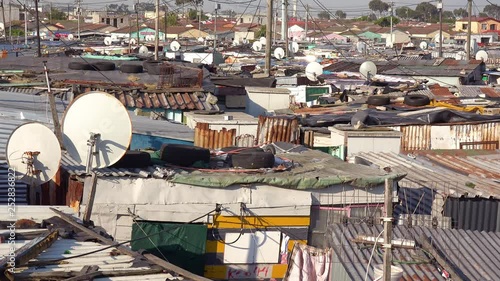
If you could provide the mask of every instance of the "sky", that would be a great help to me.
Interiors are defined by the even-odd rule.
[[[312,16],[316,16],[322,10],[317,3],[321,3],[333,13],[338,10],[342,10],[346,13],[348,18],[357,17],[362,15],[366,15],[372,12],[368,7],[369,0],[350,0],[346,1],[332,0],[288,0],[290,7],[290,14],[293,6],[293,1],[297,1],[297,15],[305,15],[305,6],[309,4],[309,11]],[[233,10],[240,13],[254,14],[256,11],[264,14],[266,10],[266,0],[204,0],[204,12],[213,12],[216,1],[221,5],[221,10]],[[106,5],[113,4],[120,4],[124,3],[129,5],[129,9],[132,9],[134,1],[147,2],[154,3],[155,0],[81,0],[84,7],[95,9],[104,9]],[[451,10],[462,8],[467,8],[467,0],[443,0],[444,10]],[[395,9],[399,7],[406,6],[413,9],[423,1],[413,0],[397,0],[393,1]],[[473,15],[483,11],[484,6],[488,5],[487,0],[473,0]],[[65,6],[69,3],[75,3],[75,1],[61,0],[40,0],[40,3],[52,3],[56,5],[61,5]],[[175,0],[160,0],[161,4],[167,3],[167,6],[171,9],[180,9],[175,4]],[[490,0],[491,3],[500,2],[497,0]],[[280,3],[283,0],[273,0]],[[437,3],[437,1],[428,1],[432,3]],[[391,1],[384,1],[389,3]],[[15,0],[10,1],[17,2]]]

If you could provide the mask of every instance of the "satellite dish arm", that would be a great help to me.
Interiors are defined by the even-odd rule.
[[[86,173],[89,175],[92,169],[93,161],[94,156],[98,155],[98,153],[96,145],[95,145],[97,140],[100,138],[100,134],[91,133],[90,136],[89,140],[87,141],[88,149],[87,162],[86,169]]]

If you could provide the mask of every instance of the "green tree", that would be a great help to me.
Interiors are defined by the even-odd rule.
[[[389,27],[390,25],[391,17],[389,16],[385,17],[383,17],[376,20],[374,23],[382,27]],[[393,25],[394,25],[398,24],[400,20],[396,17],[392,17],[392,21]]]
[[[400,18],[409,19],[411,19],[415,17],[415,11],[408,7],[404,6],[402,7],[396,8],[395,13],[396,16]]]
[[[389,4],[384,2],[380,0],[371,0],[369,3],[369,9],[375,12],[378,12],[380,16],[389,10],[390,6]]]
[[[179,6],[180,5],[191,4],[195,6],[197,6],[203,4],[203,0],[175,0],[175,4]]]
[[[24,31],[20,29],[12,29],[11,34],[12,32],[12,36],[24,36]]]
[[[498,5],[489,4],[484,7],[483,12],[489,16],[490,17],[492,17],[498,19],[500,18],[500,6]]]
[[[463,8],[458,8],[460,9],[454,9],[453,11],[453,15],[454,13],[455,17],[460,18],[464,18],[468,16],[468,14],[467,10]]]
[[[358,21],[372,22],[376,20],[377,19],[376,15],[372,13],[372,14],[366,16],[362,16],[353,20]]]
[[[443,22],[452,23],[454,23],[456,19],[455,20],[455,16],[453,12],[451,11],[444,11],[442,12]]]
[[[341,10],[337,10],[335,13],[335,16],[341,19],[345,19],[347,15],[346,14],[345,12]]]
[[[53,20],[66,20],[67,18],[67,14],[58,9],[53,7],[50,11],[50,18]]]
[[[176,13],[168,13],[166,19],[164,16],[161,20],[161,25],[164,26],[165,24],[165,20],[166,20],[167,26],[176,26],[178,23],[178,17]]]
[[[194,9],[189,9],[188,14],[188,18],[191,20],[198,20],[198,13],[201,11]],[[202,13],[201,18],[201,20],[205,20],[209,17]]]
[[[329,12],[325,11],[322,11],[318,13],[318,18],[322,20],[330,20],[331,17]]]
[[[259,29],[255,34],[256,39],[257,38],[264,37],[266,36],[266,25],[261,25]]]
[[[438,14],[439,14],[438,10],[436,6],[428,2],[420,2],[422,3],[418,4],[415,10],[418,16],[418,17],[421,21],[432,22],[437,22],[438,20]]]

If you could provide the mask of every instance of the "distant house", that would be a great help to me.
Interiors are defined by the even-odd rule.
[[[139,27],[139,31],[138,32],[137,27],[126,27],[116,30],[111,33],[111,36],[115,36],[118,38],[126,38],[130,36],[130,38],[139,38],[139,40],[143,42],[146,41],[154,41],[156,32],[155,29],[147,26],[141,26],[143,27]],[[165,34],[161,31],[158,32],[160,41],[165,39]]]
[[[129,27],[130,23],[129,22],[129,15],[121,14],[116,14],[104,12],[94,12],[89,15],[92,19],[92,23],[96,24],[100,23],[101,24],[105,24],[110,25],[114,27],[119,28]]]
[[[21,20],[20,13],[20,6],[18,5],[14,5],[9,3],[8,5],[6,4],[3,9],[4,9],[4,13],[0,13],[0,23],[4,24],[6,26],[13,21],[17,21]],[[2,17],[5,16],[5,19]]]
[[[209,35],[208,33],[192,27],[176,26],[167,26],[166,34],[166,38],[169,39],[181,39],[179,38],[195,39],[200,37],[205,38]]]
[[[376,43],[381,41],[382,40],[382,36],[379,34],[374,32],[368,31],[358,34],[359,37],[363,38]]]
[[[245,24],[263,24],[265,23],[266,15],[247,14],[244,14],[237,18],[236,25]]]
[[[305,40],[306,36],[305,31],[305,29],[300,26],[296,24],[288,28],[288,37],[292,39],[294,41],[300,41]]]
[[[435,39],[439,39],[439,26],[431,25],[433,26],[417,27],[413,27],[405,31],[408,33],[412,41],[426,41],[439,42],[439,41]],[[451,33],[445,30],[442,31],[442,36],[444,40],[448,40],[452,37]]]
[[[500,21],[496,19],[489,17],[471,17],[471,33],[482,33],[486,31],[496,31],[500,30]],[[468,31],[468,18],[462,18],[455,21],[455,31]]]

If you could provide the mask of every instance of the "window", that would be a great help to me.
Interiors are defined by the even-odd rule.
[[[103,19],[102,17],[101,22],[104,23],[105,21],[104,17]]]
[[[481,24],[481,30],[487,30],[487,24]]]
[[[468,24],[462,24],[462,29],[467,29],[468,28]]]
[[[123,23],[124,21],[122,17],[120,20],[120,23]]]
[[[497,24],[491,24],[489,30],[497,30],[496,25]]]

